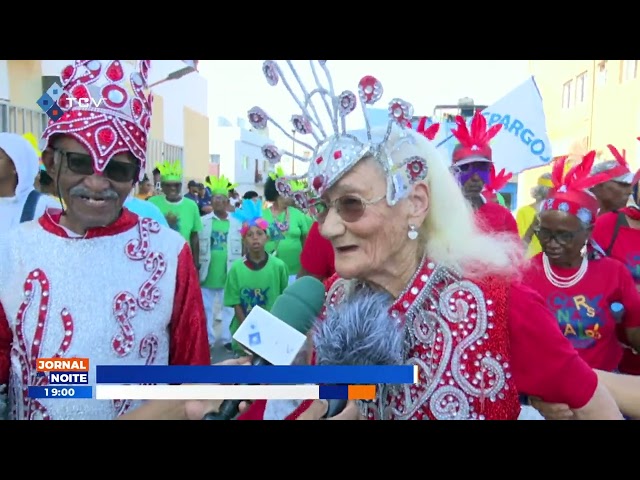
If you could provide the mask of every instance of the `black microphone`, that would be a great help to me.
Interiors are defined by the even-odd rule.
[[[286,288],[282,294],[275,301],[270,313],[292,328],[305,335],[310,331],[322,309],[324,303],[325,291],[323,283],[313,277],[306,276],[300,278]],[[231,420],[239,414],[239,406],[242,400],[224,400],[221,405],[219,411],[210,413],[205,416],[204,420]],[[254,356],[251,366],[267,366],[271,363],[259,356]]]
[[[326,319],[317,322],[314,335],[317,365],[355,366],[396,365],[404,365],[406,349],[403,330],[398,321],[390,316],[389,311],[392,299],[389,294],[364,289],[356,292],[343,303],[327,309]],[[335,416],[345,408],[348,400],[329,400],[329,405],[325,418]]]

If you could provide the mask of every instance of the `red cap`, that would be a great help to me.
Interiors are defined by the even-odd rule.
[[[492,162],[492,152],[489,143],[497,134],[502,128],[503,124],[495,124],[487,129],[487,121],[480,111],[477,111],[472,120],[470,130],[467,128],[465,120],[462,116],[456,116],[457,129],[452,129],[452,134],[458,141],[461,146],[454,150],[452,162],[458,165],[481,161]]]
[[[550,197],[542,205],[542,210],[552,210],[563,211],[574,215],[587,224],[592,224],[597,215],[599,205],[597,199],[587,190],[594,186],[609,180],[610,178],[607,172],[600,173],[595,175],[590,174],[595,159],[596,151],[591,151],[584,156],[580,162],[571,168],[564,174],[567,157],[561,157],[555,162],[552,172],[552,180],[554,187]]]

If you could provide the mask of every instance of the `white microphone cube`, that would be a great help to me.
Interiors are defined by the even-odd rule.
[[[287,366],[292,365],[296,357],[304,346],[307,339],[305,335],[260,307],[254,306],[233,336],[234,340],[241,344],[245,349],[262,358],[272,365],[279,366]]]

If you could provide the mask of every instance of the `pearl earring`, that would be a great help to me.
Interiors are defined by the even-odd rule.
[[[408,238],[411,240],[415,240],[418,238],[418,234],[419,235],[415,225],[411,224],[410,226],[409,224]]]

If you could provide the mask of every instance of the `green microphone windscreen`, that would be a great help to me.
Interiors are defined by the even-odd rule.
[[[282,294],[275,301],[270,313],[298,331],[306,335],[310,330],[314,324],[322,309],[325,298],[325,289],[323,283],[313,277],[305,276],[298,279],[286,288]]]

